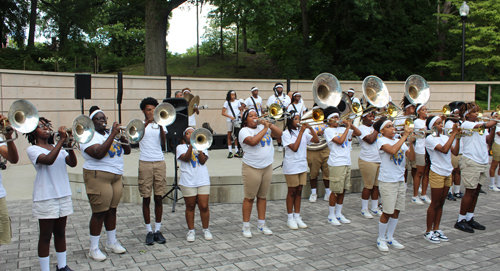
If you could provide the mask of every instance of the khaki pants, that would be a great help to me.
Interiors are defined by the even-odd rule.
[[[108,172],[95,170],[89,170],[83,169],[83,174],[86,191],[93,214],[106,211],[112,208],[117,208],[121,198],[123,190],[122,175],[119,175]]]
[[[329,178],[330,182],[330,191],[335,194],[340,194],[344,193],[344,190],[349,190],[351,186],[351,171],[350,166],[344,165],[346,166],[334,166],[336,167],[329,166],[330,176]]]
[[[7,207],[6,198],[4,198],[6,197],[0,198],[0,245],[6,245],[11,243],[12,234],[11,223]]]
[[[272,164],[265,168],[261,169],[257,169],[250,166],[242,162],[242,176],[244,191],[245,198],[251,199],[255,199],[257,197],[262,199],[266,199],[267,195],[272,179],[272,175],[273,171],[272,168]]]

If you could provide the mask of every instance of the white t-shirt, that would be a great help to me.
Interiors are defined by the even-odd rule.
[[[416,154],[425,154],[425,138],[417,138],[415,142],[414,150]],[[414,131],[417,131],[421,129],[427,129],[426,127],[425,120],[420,119],[416,119],[414,122]]]
[[[310,126],[316,131],[317,135],[320,131],[324,131],[328,126],[327,124],[320,124],[322,125],[318,125]],[[306,129],[304,133],[310,134],[310,130],[308,129]],[[311,145],[312,143],[313,142],[309,141],[308,140],[307,145]],[[321,141],[321,136],[320,138],[320,143]],[[324,139],[324,136],[323,137]]]
[[[262,113],[262,98],[259,96],[256,98],[250,97],[246,99],[244,103],[245,103],[247,109],[255,109],[254,102],[253,104],[252,98],[255,102],[255,104],[257,107],[256,112],[257,110],[258,114],[259,117]]]
[[[282,93],[282,95],[278,96],[278,99],[274,94],[269,97],[267,101],[267,106],[269,106],[274,103],[277,103],[282,107],[286,108],[291,102],[291,100],[289,96]]]
[[[480,136],[478,132],[473,132],[471,136],[466,136],[461,138],[461,141],[464,147],[462,149],[462,155],[480,164],[489,164],[489,159],[488,148],[486,140],[486,133]],[[483,124],[483,122],[476,122],[464,121],[461,126],[464,129],[473,129],[475,125],[479,124]]]
[[[48,165],[37,163],[37,158],[42,154],[48,155],[51,151],[48,150],[39,146],[34,145],[27,148],[27,153],[30,160],[34,166],[36,171],[36,175],[34,183],[33,196],[33,201],[41,201],[51,199],[56,199],[72,195],[66,165],[66,158],[69,154],[64,150],[60,150],[56,159],[52,165]]]
[[[273,141],[271,135],[271,129],[269,129],[261,140],[257,145],[253,146],[244,143],[245,138],[249,137],[253,137],[265,128],[265,125],[260,124],[254,129],[247,127],[242,128],[239,133],[239,141],[240,145],[244,152],[243,161],[246,164],[252,167],[257,169],[261,169],[265,168],[273,163],[274,159],[274,150]]]
[[[361,134],[358,138],[358,142],[360,143],[361,147],[361,152],[360,150],[359,158],[364,161],[369,162],[379,163],[381,162],[380,157],[377,146],[376,140],[381,137],[381,134],[378,134],[377,139],[371,144],[368,143],[363,140],[363,138],[373,133],[375,131],[374,130],[373,126],[367,126],[362,124],[357,128],[360,130]]]
[[[445,154],[439,151],[435,150],[435,147],[439,145],[444,146],[450,138],[446,135],[441,135],[438,137],[428,136],[425,145],[430,158],[431,164],[431,170],[439,175],[447,177],[450,176],[453,170],[453,167],[451,163],[451,149]]]
[[[360,104],[361,104],[360,100],[357,98],[356,97],[352,97],[351,102],[352,100],[352,103],[356,102]]]
[[[3,186],[2,181],[2,177],[0,172],[0,198],[4,198],[6,195],[6,191]],[[6,143],[0,143],[0,146],[6,146]],[[3,139],[1,136],[0,139],[2,139],[3,141]]]
[[[89,170],[96,170],[108,172],[119,175],[123,175],[123,170],[124,162],[123,158],[124,152],[123,147],[115,141],[112,144],[106,155],[101,159],[96,159],[92,157],[85,152],[85,149],[90,146],[97,144],[103,144],[109,136],[109,134],[105,132],[105,136],[95,131],[93,138],[89,143],[85,144],[80,144],[80,148],[82,156],[85,160],[83,168]]]
[[[399,141],[395,139],[391,139],[381,136],[383,137],[378,138],[376,143],[379,150],[381,161],[379,173],[378,177],[379,181],[388,182],[393,182],[404,181],[404,175],[406,162],[405,161],[406,157],[405,156],[406,152],[409,148],[406,144],[402,144],[400,149],[396,155],[391,155],[382,150],[382,146],[388,144],[392,146]]]
[[[306,108],[304,104],[301,99],[301,101],[297,104],[290,103],[287,108],[287,112],[296,111],[299,113],[300,116],[302,116],[306,110]],[[295,104],[295,108],[294,107]],[[296,108],[296,110],[294,109]]]
[[[198,159],[198,155],[191,154],[190,162],[185,162],[179,159],[180,156],[187,152],[188,148],[187,144],[179,144],[176,149],[176,158],[180,164],[181,174],[179,182],[179,185],[190,187],[199,187],[203,186],[210,185],[210,180],[209,176],[208,169],[205,165],[201,165]],[[203,152],[208,159],[208,153],[206,149]]]
[[[197,126],[196,125],[196,113],[194,113],[194,114],[188,117],[188,126],[193,127]]]
[[[332,141],[334,137],[341,137],[346,129],[345,127],[341,127],[335,128],[329,127],[325,129],[324,136],[327,142],[327,144],[330,150],[329,158],[327,162],[329,166],[338,166],[351,165],[351,159],[350,155],[353,130],[349,130],[348,134],[345,141],[340,145]]]
[[[230,109],[228,101],[225,101],[223,107],[227,109],[226,113],[229,115],[235,117],[235,119],[239,119],[240,117],[240,110],[241,104],[239,100],[235,100],[234,102],[231,102],[231,105],[234,112],[235,116],[233,116],[231,109]],[[232,121],[231,118],[227,118],[227,122],[231,122]]]
[[[310,133],[303,133],[299,147],[296,152],[295,152],[289,148],[289,144],[295,144],[297,137],[299,133],[299,130],[292,130],[292,135],[287,128],[282,134],[282,142],[285,149],[285,156],[283,162],[283,173],[288,175],[301,173],[306,172],[308,167],[307,160],[307,142],[311,142],[312,136]]]
[[[448,136],[449,135],[451,134],[451,130],[449,130],[447,129],[452,129],[454,124],[454,122],[450,120],[448,120],[447,122],[446,120],[444,127],[447,131]],[[461,148],[462,150],[462,141],[460,141],[459,152],[460,155],[462,153]],[[452,144],[453,148],[456,144],[456,140],[454,140]]]
[[[139,159],[141,161],[152,162],[159,161],[163,161],[164,158],[161,146],[160,129],[159,125],[155,123],[151,123],[146,126],[144,136],[139,143],[140,152]],[[167,133],[166,127],[163,127],[165,133]]]

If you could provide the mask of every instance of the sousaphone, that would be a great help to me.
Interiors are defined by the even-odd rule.
[[[406,79],[404,87],[405,89],[405,95],[411,104],[415,105],[418,104],[425,104],[429,101],[430,95],[430,89],[425,79],[422,76],[414,74],[416,75],[411,75]]]

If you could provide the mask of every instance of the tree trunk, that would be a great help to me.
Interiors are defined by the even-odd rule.
[[[237,24],[236,43],[235,41],[236,47],[236,73],[238,73],[239,65],[239,57],[238,59],[239,48],[238,44],[239,38],[239,24]]]
[[[223,14],[221,9],[220,20],[221,25],[220,34],[220,43],[221,57],[223,60],[224,55],[223,40],[223,26],[222,24]]]
[[[243,51],[246,52],[247,50],[247,37],[246,28],[245,26],[242,30],[243,40]]]
[[[302,17],[302,31],[304,47],[307,49],[309,49],[309,32],[308,17],[307,4],[307,0],[300,0],[301,13]]]
[[[1,16],[0,17],[0,44],[1,42],[0,48],[4,48],[4,46],[5,44],[6,46],[6,42],[4,45],[4,33],[3,31],[5,29],[1,26],[3,26],[5,22],[5,17]]]
[[[34,45],[35,36],[36,24],[37,12],[37,8],[38,0],[31,0],[31,6],[30,23],[29,34],[28,43],[28,47],[33,47]]]
[[[156,0],[146,0],[146,23],[146,40],[145,63],[145,67],[144,74],[152,76],[166,76],[167,72],[166,63],[166,36],[168,16],[172,9],[165,9],[160,1]]]
[[[448,21],[447,19],[442,19],[439,15],[440,14],[450,14],[452,6],[452,3],[449,1],[444,1],[443,5],[441,8],[441,3],[437,2],[437,14],[438,12],[437,23],[437,36],[439,41],[437,51],[437,59],[435,60],[439,61],[443,60],[446,52],[446,47],[447,31],[440,31],[441,27],[441,25],[445,25],[449,22]],[[443,68],[438,68],[436,72],[439,76],[443,76],[444,74]]]
[[[196,29],[197,35],[197,67],[200,67],[199,47],[199,19],[198,4],[198,0],[196,0],[196,21],[197,25]]]

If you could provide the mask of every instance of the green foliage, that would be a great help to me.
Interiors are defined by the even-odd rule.
[[[0,0],[0,17],[2,20],[0,23],[0,38],[3,39],[4,35],[8,34],[12,35],[16,44],[19,49],[24,47],[25,34],[24,32],[29,20],[29,0]]]

